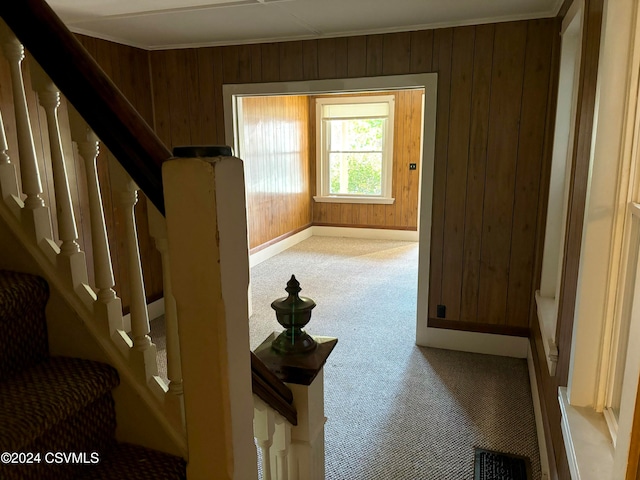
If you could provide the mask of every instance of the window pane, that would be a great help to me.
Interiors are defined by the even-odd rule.
[[[356,195],[382,195],[382,153],[330,153],[329,158],[330,188],[330,194],[335,195],[345,194]]]
[[[374,119],[332,120],[328,121],[330,129],[329,136],[329,151],[382,151],[383,145],[384,129],[385,119],[379,118]]]

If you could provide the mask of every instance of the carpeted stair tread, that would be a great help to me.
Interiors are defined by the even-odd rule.
[[[100,463],[94,466],[88,466],[83,469],[83,473],[78,478],[82,480],[118,480],[122,479],[133,480],[181,480],[186,479],[186,463],[183,458],[140,446],[126,443],[117,443],[109,452],[102,457]]]
[[[18,371],[32,366],[49,357],[45,312],[46,303],[49,297],[49,288],[47,282],[41,277],[34,275],[4,270],[0,270],[0,381],[10,377]]]
[[[107,364],[81,359],[61,357],[53,357],[0,382],[0,451],[18,451],[32,444],[36,439],[108,393],[120,383],[116,369]]]

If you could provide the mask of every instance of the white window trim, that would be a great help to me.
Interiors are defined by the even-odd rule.
[[[316,194],[313,198],[316,202],[339,203],[380,204],[393,204],[395,200],[392,196],[393,158],[393,152],[395,105],[395,95],[357,96],[340,95],[335,97],[322,97],[316,99]],[[380,196],[366,195],[334,195],[329,193],[329,179],[328,162],[325,157],[326,135],[323,126],[322,106],[334,104],[364,104],[367,103],[389,103],[389,108],[383,153],[382,192]]]
[[[616,378],[621,341],[629,341],[629,334],[625,339],[620,336],[622,327],[626,324],[630,329],[634,320],[631,316],[634,305],[634,290],[635,284],[640,281],[637,265],[640,258],[640,204],[632,202],[628,205],[627,223],[625,227],[625,244],[623,256],[619,271],[618,295],[616,299],[616,309],[610,334],[611,340],[608,357],[607,374],[605,385],[605,395],[603,412],[614,446],[616,446],[619,423],[611,407],[614,400],[613,396],[617,378]],[[622,360],[627,368],[629,353],[627,350],[627,357]],[[606,363],[607,359],[602,359]]]
[[[568,195],[573,149],[573,140],[575,131],[579,74],[580,69],[583,5],[582,0],[578,0],[573,3],[564,18],[561,31],[562,39],[560,72],[551,173],[542,266],[540,290],[535,292],[538,320],[545,353],[545,358],[550,375],[555,376],[558,354],[556,334],[557,328],[558,302],[561,280],[568,205]],[[564,95],[562,90],[571,88],[571,96]]]

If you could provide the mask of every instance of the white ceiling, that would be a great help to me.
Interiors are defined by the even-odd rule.
[[[223,45],[381,33],[555,16],[563,0],[47,0],[51,6],[72,31],[150,50],[196,46]]]

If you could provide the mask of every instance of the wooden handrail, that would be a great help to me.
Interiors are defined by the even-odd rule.
[[[91,127],[102,142],[106,145],[153,204],[164,214],[164,204],[161,171],[161,163],[173,156],[169,150],[126,98],[45,1],[41,0],[0,1],[0,15],[25,47]]]
[[[275,410],[282,415],[293,425],[297,425],[297,412],[293,404],[293,395],[290,389],[252,352],[250,352],[251,356],[252,382],[253,393],[259,397]]]

